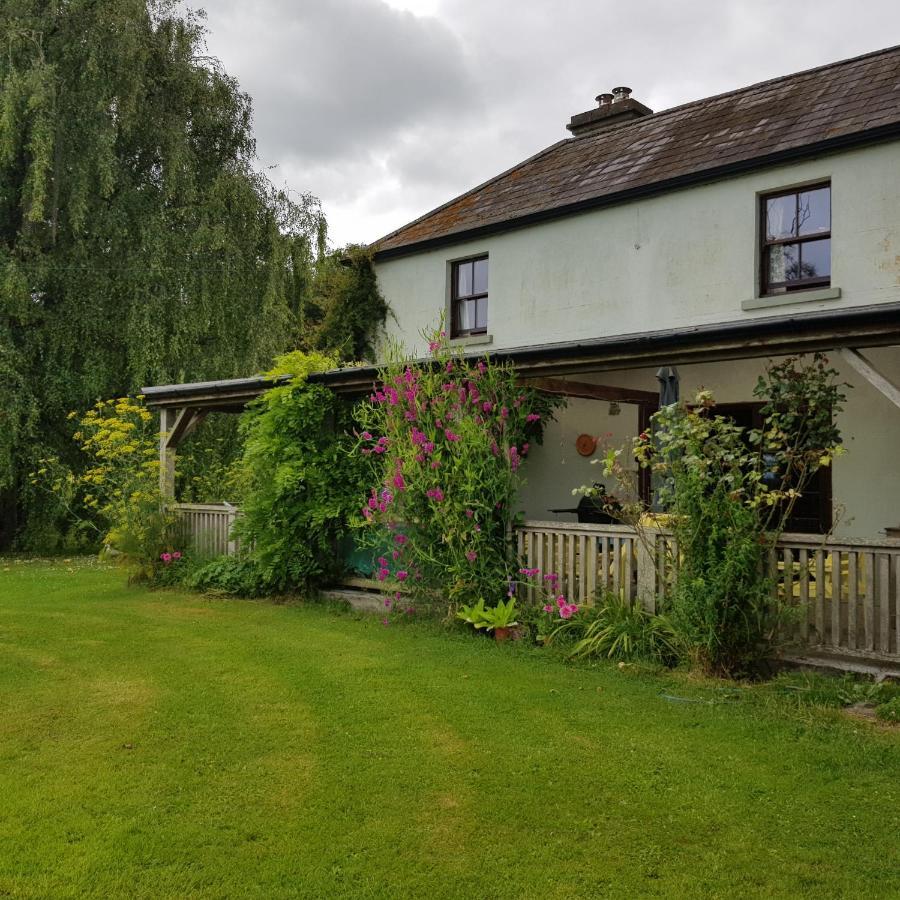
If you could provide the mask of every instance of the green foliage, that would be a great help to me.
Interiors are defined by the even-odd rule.
[[[324,256],[318,263],[312,287],[312,297],[306,306],[302,324],[306,347],[335,352],[346,362],[372,359],[375,351],[373,342],[387,319],[389,308],[377,285],[371,250],[365,247],[351,245]]]
[[[382,384],[360,409],[360,453],[375,463],[371,490],[363,511],[365,522],[361,535],[376,552],[388,546],[390,554],[379,557],[378,577],[395,585],[402,582],[420,604],[463,601],[505,593],[514,560],[509,539],[513,509],[522,480],[520,464],[542,433],[542,425],[555,405],[554,400],[518,386],[514,369],[507,363],[469,359],[451,350],[443,333],[431,336],[432,360],[422,366],[396,352],[380,374]]]
[[[471,625],[478,630],[484,629],[490,632],[500,628],[509,628],[517,625],[515,598],[511,597],[505,602],[501,599],[495,607],[485,607],[485,601],[480,598],[477,604],[461,606],[457,613],[457,618]]]
[[[75,438],[90,465],[81,471],[71,471],[55,457],[46,458],[29,479],[35,488],[49,492],[56,502],[71,512],[81,531],[94,531],[110,554],[130,568],[132,581],[150,578],[159,564],[160,555],[169,552],[173,519],[163,511],[158,485],[159,462],[157,445],[158,433],[153,424],[153,417],[139,399],[125,397],[98,403],[79,418]],[[77,418],[75,413],[69,413],[69,419]]]
[[[353,409],[349,402],[326,387],[306,381],[308,374],[334,367],[334,359],[325,355],[294,353],[280,359],[276,368],[279,375],[289,368],[294,375],[288,383],[276,385],[254,402],[243,417],[242,430],[245,443],[242,457],[248,491],[234,533],[250,548],[250,558],[258,570],[258,587],[268,591],[307,590],[339,574],[342,566],[337,544],[347,529],[349,517],[356,511],[365,484],[366,466],[359,454],[353,453]]]
[[[754,673],[772,654],[784,623],[793,611],[774,598],[767,572],[767,556],[781,534],[796,502],[820,466],[829,465],[840,449],[840,434],[833,420],[844,399],[836,372],[818,353],[808,362],[796,357],[769,366],[755,389],[756,396],[766,400],[764,428],[746,430],[715,412],[715,402],[708,390],[699,393],[692,404],[672,404],[652,416],[653,430],[636,438],[632,450],[640,466],[651,469],[660,505],[667,512],[655,521],[672,529],[678,550],[677,577],[666,602],[668,618],[678,636],[678,651],[694,665],[710,672],[729,675]],[[619,482],[622,495],[637,496],[635,480],[621,460],[621,451],[611,451],[605,459],[605,471]],[[638,502],[622,505],[621,517],[635,526],[648,547],[655,537],[645,533],[646,512]]]
[[[544,641],[547,645],[562,637],[574,642],[568,654],[570,658],[606,657],[610,659],[631,661],[637,659],[661,661],[670,664],[677,659],[677,635],[671,623],[666,617],[648,612],[637,604],[631,605],[624,602],[618,596],[610,594],[605,597],[603,604],[594,609],[584,608],[575,616],[557,627]]]
[[[876,709],[876,715],[881,721],[893,724],[900,724],[900,696],[898,696],[880,705]]]
[[[0,545],[33,545],[53,528],[59,509],[27,484],[24,475],[51,453],[76,470],[84,464],[64,423],[70,408],[86,408],[98,398],[135,393],[141,385],[244,375],[261,369],[276,353],[296,344],[325,228],[318,202],[308,194],[292,200],[256,170],[249,98],[205,50],[202,20],[171,0],[73,0],[63,3],[5,0],[0,22],[0,322]]]
[[[189,568],[182,579],[182,583],[190,589],[246,597],[261,596],[271,592],[269,585],[262,577],[259,567],[252,558],[231,556],[225,556],[212,559]]]

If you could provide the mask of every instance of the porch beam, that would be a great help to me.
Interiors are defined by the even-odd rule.
[[[659,402],[659,393],[630,388],[545,377],[526,378],[519,378],[519,384],[550,394],[587,399],[643,405],[657,406]]]
[[[855,349],[848,347],[841,347],[840,352],[843,359],[860,375],[892,402],[896,406],[900,409],[900,388],[880,372],[864,357]]]
[[[193,432],[207,414],[207,410],[188,407],[178,411],[171,426],[167,440],[167,448],[174,451],[189,434]]]

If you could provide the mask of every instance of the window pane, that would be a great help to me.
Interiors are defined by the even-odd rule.
[[[768,240],[781,239],[794,236],[796,232],[796,194],[786,195],[766,200],[766,231]]]
[[[473,293],[477,294],[482,293],[487,293],[488,289],[488,259],[474,260],[474,288]]]
[[[830,277],[830,239],[821,239],[804,243],[801,247],[802,261],[801,270],[803,278]]]
[[[801,192],[799,196],[799,235],[807,235],[830,231],[831,225],[830,194],[830,187],[825,187],[813,191]]]
[[[487,310],[488,302],[486,296],[485,298],[481,298],[476,301],[476,327],[479,331],[487,328]]]
[[[475,326],[475,301],[461,301],[458,305],[458,330],[462,332],[472,330]]]
[[[769,247],[769,283],[785,282],[795,280],[800,277],[799,254],[799,244],[788,244]]]
[[[457,264],[457,296],[461,297],[473,294],[472,287],[472,261]]]

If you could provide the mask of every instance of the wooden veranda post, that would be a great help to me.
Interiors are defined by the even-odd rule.
[[[175,475],[175,446],[170,446],[169,441],[176,412],[165,407],[160,410],[159,458],[159,483],[160,493],[163,503],[166,504],[174,501]]]

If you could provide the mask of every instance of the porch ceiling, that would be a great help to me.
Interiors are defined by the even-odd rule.
[[[900,301],[864,307],[763,317],[680,328],[500,350],[488,354],[495,360],[510,360],[523,376],[545,376],[581,372],[717,361],[740,358],[756,358],[849,347],[873,347],[900,344]],[[142,391],[149,407],[166,408],[189,407],[213,411],[240,412],[246,404],[276,383],[270,378],[255,376],[249,378],[143,387]],[[371,389],[378,372],[376,365],[335,370],[310,376],[312,382],[323,383],[342,393],[363,393]]]

